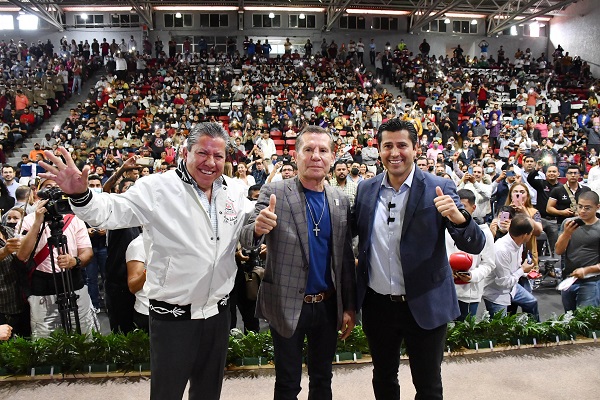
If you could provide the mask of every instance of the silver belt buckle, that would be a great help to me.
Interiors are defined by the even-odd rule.
[[[304,302],[309,303],[319,303],[323,301],[324,297],[323,293],[317,293],[319,294],[310,295],[306,295],[304,298]]]

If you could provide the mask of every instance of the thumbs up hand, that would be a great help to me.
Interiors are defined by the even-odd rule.
[[[276,206],[276,198],[275,194],[271,194],[269,201],[269,206],[261,210],[256,218],[254,230],[256,238],[268,233],[277,226],[277,216],[275,212]]]
[[[437,197],[434,199],[434,203],[438,211],[442,216],[447,218],[453,223],[457,225],[463,224],[466,220],[465,218],[459,210],[451,196],[444,194],[441,188],[437,185],[436,190]]]

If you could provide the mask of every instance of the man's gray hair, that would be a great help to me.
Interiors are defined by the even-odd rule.
[[[315,125],[308,125],[297,135],[296,140],[296,149],[298,150],[302,148],[303,135],[308,133],[323,134],[329,136],[330,147],[332,152],[336,151],[335,150],[335,146],[334,139],[331,133],[325,129],[319,126]]]
[[[224,140],[225,144],[225,150],[227,150],[230,145],[230,137],[229,135],[220,124],[212,122],[207,122],[198,124],[191,130],[189,135],[187,139],[187,150],[191,151],[193,146],[199,141],[201,137],[206,136],[213,138],[220,138]]]

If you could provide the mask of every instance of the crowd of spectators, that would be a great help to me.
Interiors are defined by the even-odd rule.
[[[17,42],[11,38],[8,43],[0,39],[0,163],[5,164],[5,151],[11,151],[25,139],[32,136],[33,132],[65,103],[75,91],[81,92],[81,82],[102,65],[101,58],[86,56],[83,50],[74,52],[56,53],[54,44],[49,40],[45,43],[40,40],[29,45],[22,39]],[[66,39],[62,39],[61,47],[65,47]]]
[[[232,42],[223,53],[200,43],[195,54],[185,44],[178,54],[174,40],[169,40],[167,53],[159,39],[152,45],[146,38],[139,50],[133,37],[127,42],[61,43],[58,58],[51,44],[0,44],[5,56],[2,61],[5,90],[0,102],[4,115],[6,139],[31,134],[19,127],[23,116],[32,111],[38,118],[35,126],[66,100],[69,91],[81,90],[81,83],[70,82],[79,67],[84,77],[95,63],[102,62],[106,71],[60,126],[42,127],[45,136],[30,154],[23,154],[19,166],[38,163],[44,156],[42,150],[53,150],[65,145],[79,169],[88,164],[103,184],[111,179],[109,190],[136,180],[123,174],[123,164],[135,156],[137,167],[128,161],[127,170],[136,169],[141,177],[175,168],[184,140],[193,127],[204,121],[220,122],[232,137],[224,173],[237,178],[253,191],[265,183],[294,176],[295,137],[306,125],[319,125],[329,130],[335,139],[336,160],[347,164],[346,172],[332,172],[330,183],[355,194],[355,185],[382,172],[375,133],[380,124],[393,117],[411,121],[419,133],[417,168],[452,179],[458,186],[475,192],[478,216],[495,226],[494,233],[508,229],[496,217],[505,205],[511,205],[513,188],[525,185],[533,216],[555,220],[544,208],[548,199],[541,200],[529,178],[537,174],[543,180],[548,167],[557,166],[557,180],[566,184],[569,169],[575,165],[591,186],[598,190],[598,152],[600,148],[600,120],[594,80],[585,61],[571,57],[560,48],[549,58],[519,51],[511,61],[500,48],[496,60],[483,45],[481,57],[469,58],[458,45],[452,58],[429,55],[429,46],[420,45],[418,54],[411,53],[403,41],[393,49],[389,42],[379,52],[373,39],[366,46],[361,39],[346,46],[324,39],[318,52],[309,41],[302,46],[285,45],[285,54],[272,56],[270,45],[246,38],[239,52]],[[402,94],[394,95],[384,86],[389,81]],[[364,66],[364,52],[368,52],[373,69]],[[22,95],[33,97],[29,103],[19,100]],[[353,183],[346,189],[339,177]],[[32,104],[28,112],[21,104]],[[535,250],[535,240],[527,248]]]

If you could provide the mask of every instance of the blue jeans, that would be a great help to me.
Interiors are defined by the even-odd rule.
[[[101,283],[103,284],[105,277],[105,270],[107,255],[107,247],[94,247],[93,252],[94,254],[90,262],[84,270],[86,283],[94,308],[100,308],[99,280],[98,279],[99,273],[101,277]]]
[[[512,299],[512,304],[515,305],[520,306],[524,312],[530,314],[534,317],[536,321],[539,321],[539,313],[537,299],[527,290],[519,284],[517,286],[517,291],[515,295]]]
[[[74,76],[72,84],[71,92],[74,94],[75,92],[76,87],[79,95],[81,92],[81,87],[82,81],[81,76]]]
[[[501,312],[502,314],[506,314],[506,312],[507,306],[502,305],[498,304],[486,299],[484,299],[484,303],[486,307],[486,309],[490,315],[490,317],[493,317],[496,313]]]
[[[469,303],[458,301],[458,303],[461,314],[456,320],[459,321],[463,321],[466,319],[467,315],[471,315],[474,316],[477,314],[478,304],[477,302]]]
[[[565,312],[569,311],[573,311],[579,308],[589,306],[594,306],[596,307],[600,305],[600,280],[592,281],[581,281],[577,280],[568,290],[561,292],[562,301]]]
[[[539,321],[539,313],[537,299],[532,294],[519,284],[517,284],[517,291],[515,295],[512,299],[511,305],[520,306],[524,312],[531,314],[536,319],[534,320]],[[492,318],[498,311],[506,314],[507,306],[498,304],[488,300],[484,299],[487,310]]]

